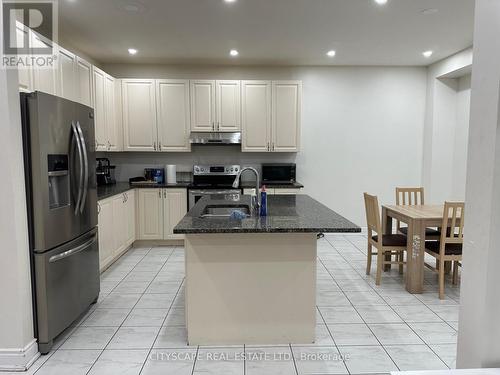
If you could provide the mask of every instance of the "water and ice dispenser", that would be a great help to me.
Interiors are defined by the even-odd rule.
[[[52,154],[48,156],[48,173],[49,195],[49,209],[55,209],[70,205],[70,185],[69,170],[68,155],[60,154]]]

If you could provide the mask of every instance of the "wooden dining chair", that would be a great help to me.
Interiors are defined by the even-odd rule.
[[[396,205],[424,205],[424,187],[396,187]],[[440,237],[440,230],[432,228],[426,228],[426,239],[433,240],[438,240]],[[397,228],[397,232],[406,235],[408,234],[408,227],[402,227],[400,221],[396,221]]]
[[[404,254],[407,248],[407,241],[406,236],[399,234],[383,234],[382,230],[380,210],[379,211],[378,197],[364,193],[366,215],[368,234],[367,265],[366,274],[370,274],[373,255],[377,255],[376,285],[380,285],[382,272],[384,266],[390,264],[395,264],[402,265],[406,264],[400,254]],[[392,261],[392,255],[396,255],[396,261]],[[373,246],[378,250],[373,253]]]
[[[440,241],[427,241],[425,252],[437,259],[436,262],[440,267],[433,267],[426,263],[427,267],[437,272],[439,276],[439,298],[444,300],[445,296],[444,292],[445,290],[444,284],[445,278],[445,262],[453,262],[453,274],[452,276],[453,284],[457,284],[458,280],[458,267],[461,266],[463,243],[464,209],[464,202],[445,202],[443,215],[442,228],[448,227],[448,230],[441,232]]]

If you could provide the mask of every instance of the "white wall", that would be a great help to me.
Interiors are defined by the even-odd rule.
[[[132,171],[134,176],[145,166],[151,164],[174,164],[191,165],[195,163],[230,162],[234,160],[242,164],[250,164],[273,161],[297,161],[297,179],[306,186],[305,192],[357,223],[364,226],[365,222],[362,193],[366,191],[379,195],[381,202],[394,202],[394,186],[421,185],[423,133],[426,89],[426,69],[422,67],[239,67],[159,66],[110,64],[103,67],[108,73],[118,78],[202,78],[225,79],[298,79],[303,81],[302,151],[297,154],[244,154],[233,148],[216,148],[208,150],[197,146],[191,154],[143,154],[123,153],[119,155],[110,154],[112,161],[126,166],[119,171],[119,179],[126,179]]]
[[[500,0],[476,0],[474,43],[474,60],[472,76],[470,129],[469,133],[466,194],[466,225],[461,294],[457,367],[462,368],[491,367],[500,368],[500,326],[499,322],[500,310],[499,286],[500,282],[500,230],[500,91]]]
[[[429,66],[427,76],[427,94],[426,115],[424,131],[423,158],[422,183],[426,190],[426,201],[432,203],[439,203],[448,200],[463,200],[465,196],[465,183],[468,123],[468,102],[470,94],[470,68],[472,64],[472,49],[468,49]]]
[[[0,264],[0,369],[15,370],[22,370],[27,368],[38,355],[38,348],[34,339],[30,274],[27,220],[23,156],[17,71],[0,69],[0,112],[2,117],[0,123],[2,137],[0,137],[0,169],[5,183],[0,184],[0,237],[1,241],[0,250],[1,259]],[[3,13],[0,8],[0,21]]]

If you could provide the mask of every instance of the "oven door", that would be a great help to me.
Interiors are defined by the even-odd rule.
[[[199,200],[205,196],[211,195],[232,194],[241,194],[243,190],[239,189],[193,189],[189,191],[188,208],[189,210],[194,207],[194,206]]]

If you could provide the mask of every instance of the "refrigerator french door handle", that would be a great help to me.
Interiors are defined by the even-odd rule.
[[[49,259],[49,263],[53,263],[73,255],[82,251],[86,249],[95,243],[97,239],[97,235],[94,235],[91,239],[80,245],[74,248],[59,254],[50,257]]]
[[[83,192],[82,190],[83,176],[84,170],[83,165],[83,161],[82,146],[81,146],[79,134],[74,121],[72,121],[71,126],[78,152],[79,158],[79,167],[80,165],[79,171],[78,190],[77,197],[75,205],[75,216],[77,215],[81,202]]]
[[[76,126],[80,136],[80,140],[83,152],[84,173],[85,175],[83,181],[83,195],[80,204],[80,213],[83,213],[84,208],[87,196],[88,186],[89,173],[89,169],[88,156],[86,147],[85,140],[81,126],[79,122],[80,121],[76,121]]]

